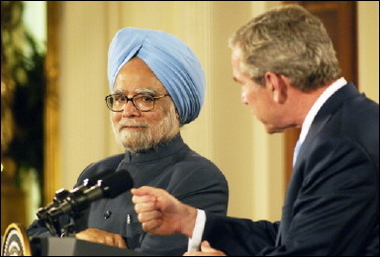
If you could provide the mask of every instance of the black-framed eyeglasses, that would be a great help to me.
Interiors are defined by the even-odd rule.
[[[129,102],[127,101],[131,101],[135,107],[136,108],[140,111],[142,112],[146,112],[150,111],[154,109],[156,100],[170,95],[168,94],[167,94],[159,96],[154,96],[142,94],[138,94],[130,98],[122,94],[113,94],[106,96],[105,99],[108,109],[114,112],[123,112],[125,105]]]

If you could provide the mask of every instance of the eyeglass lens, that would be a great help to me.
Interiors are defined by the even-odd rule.
[[[124,106],[128,101],[132,101],[134,105],[138,110],[143,111],[149,111],[153,109],[154,107],[155,98],[153,96],[147,95],[137,95],[131,98],[127,98],[126,96],[120,94],[116,94],[114,95],[110,95],[106,97],[107,104],[108,108],[112,110],[113,111],[122,111],[124,107]]]

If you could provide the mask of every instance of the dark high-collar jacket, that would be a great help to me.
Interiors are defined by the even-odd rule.
[[[76,187],[82,184],[83,180],[109,169],[113,171],[125,169],[129,172],[133,180],[135,188],[146,185],[164,189],[181,201],[192,206],[215,213],[226,215],[228,202],[228,184],[222,172],[209,160],[192,151],[183,141],[179,133],[172,141],[156,149],[152,149],[136,154],[127,153],[112,156],[95,163],[90,164],[79,176]],[[187,250],[188,238],[182,235],[160,236],[152,236],[143,231],[141,225],[138,221],[129,190],[113,199],[103,199],[93,202],[88,213],[88,227],[96,228],[114,233],[121,234],[126,240],[129,249],[136,251],[159,255],[181,255]],[[48,231],[35,221],[28,229],[28,235],[33,236],[43,236]]]

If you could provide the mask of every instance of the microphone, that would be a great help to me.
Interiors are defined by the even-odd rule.
[[[48,215],[53,219],[63,214],[68,213],[75,214],[85,209],[93,202],[102,198],[114,198],[124,192],[131,189],[134,185],[133,180],[127,170],[121,170],[106,176],[102,179],[98,180],[97,184],[87,189],[83,190],[75,190],[64,199],[59,205],[52,208],[48,211]]]
[[[82,185],[79,186],[75,188],[68,192],[67,190],[63,189],[59,190],[56,192],[56,196],[54,199],[54,201],[56,197],[61,199],[56,206],[57,206],[61,203],[72,194],[74,194],[78,191],[84,191],[89,188],[97,184],[98,181],[107,175],[110,175],[114,173],[114,169],[106,169],[97,174],[88,177],[83,180]]]
[[[83,180],[83,184],[80,186],[78,187],[82,187],[82,189],[90,188],[91,187],[95,185],[98,181],[107,175],[109,175],[113,174],[114,169],[108,169],[104,170],[99,173],[88,177]]]
[[[75,194],[75,192],[80,191],[78,190],[83,191],[95,185],[99,179],[113,172],[113,169],[107,169],[102,171],[98,174],[88,177],[84,179],[82,184],[79,186],[75,188],[70,191],[67,190],[62,188],[62,189],[57,190],[52,202],[47,205],[46,207],[42,207],[38,209],[37,216],[39,217],[41,216],[50,209],[54,207],[58,206],[71,194]]]

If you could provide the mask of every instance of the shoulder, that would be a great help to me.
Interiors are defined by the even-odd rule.
[[[177,160],[173,164],[173,168],[178,170],[178,172],[182,172],[187,173],[191,172],[192,173],[207,175],[220,175],[223,173],[218,166],[212,161],[206,157],[201,155],[188,147],[184,148],[186,149],[182,149],[181,153],[176,156]]]
[[[228,183],[226,178],[221,169],[209,159],[201,155],[190,149],[187,149],[185,153],[183,152],[175,157],[177,159],[168,167],[170,170],[170,177],[169,182],[166,189],[171,192],[175,194],[175,191],[178,190],[182,192],[183,190],[188,191],[200,190],[216,188],[220,187],[228,191]]]
[[[176,156],[177,159],[168,168],[170,176],[161,179],[165,180],[165,184],[164,189],[166,190],[182,202],[200,209],[202,209],[213,212],[221,213],[225,215],[227,211],[229,192],[228,182],[223,172],[219,169],[217,165],[207,158],[189,149],[186,152]]]
[[[346,149],[352,151],[356,151],[360,154],[365,155],[374,160],[378,163],[379,147],[379,105],[366,97],[363,93],[356,96],[348,99],[347,99],[336,112],[332,113],[326,125],[321,129],[319,131],[315,138],[314,143],[318,149],[329,147],[335,149],[333,153],[338,153]]]
[[[329,136],[320,134],[307,147],[302,155],[302,159],[298,168],[305,171],[305,177],[307,177],[307,181],[315,183],[316,180],[325,181],[324,184],[332,183],[331,188],[337,189],[342,185],[343,180],[346,187],[351,182],[356,185],[361,184],[370,186],[377,179],[379,166],[378,159],[378,142],[376,151],[359,140],[356,140],[351,137],[343,136]]]

